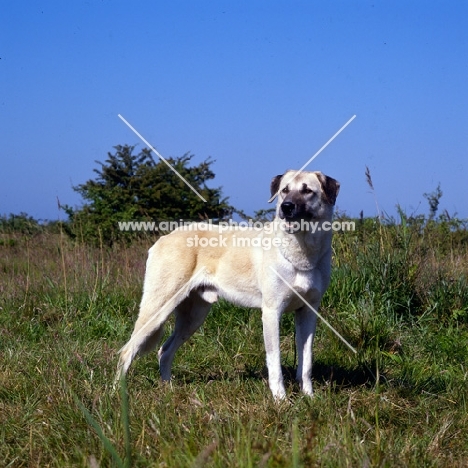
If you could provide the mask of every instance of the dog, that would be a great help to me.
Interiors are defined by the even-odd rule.
[[[274,221],[259,229],[242,230],[233,228],[225,229],[221,226],[197,224],[178,229],[160,238],[149,250],[140,309],[131,337],[120,352],[116,383],[126,373],[134,357],[148,352],[156,347],[162,336],[164,323],[172,312],[176,315],[174,331],[158,352],[161,378],[167,381],[171,379],[171,367],[176,350],[192,336],[204,321],[212,305],[220,297],[240,306],[261,308],[269,387],[275,399],[280,400],[286,397],[280,361],[280,319],[284,312],[295,312],[296,342],[298,353],[298,365],[296,377],[304,394],[313,395],[312,375],[312,350],[317,318],[315,312],[330,281],[332,230],[320,229],[320,224],[330,227],[335,203],[340,186],[338,181],[319,172],[289,171],[272,179],[271,186],[271,200],[278,196]],[[303,229],[314,222],[316,230]]]

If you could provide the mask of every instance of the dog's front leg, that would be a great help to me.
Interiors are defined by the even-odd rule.
[[[275,308],[262,307],[262,313],[263,331],[266,354],[266,361],[268,370],[269,386],[275,400],[280,400],[285,398],[286,394],[283,381],[283,377],[281,369],[279,327],[281,316],[281,312]]]
[[[316,313],[305,306],[295,312],[296,340],[296,344],[298,352],[298,365],[296,377],[297,381],[300,383],[301,389],[307,395],[313,395],[313,390],[311,377],[312,371],[312,351],[317,319]],[[315,311],[318,307],[318,303],[316,305]]]

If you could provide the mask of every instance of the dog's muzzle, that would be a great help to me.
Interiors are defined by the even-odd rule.
[[[311,221],[314,217],[313,213],[307,211],[305,205],[301,204],[297,204],[293,202],[289,201],[284,201],[280,206],[279,217],[289,223],[290,223],[302,220]]]

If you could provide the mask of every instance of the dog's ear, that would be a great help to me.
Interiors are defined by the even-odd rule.
[[[272,179],[270,187],[271,197],[269,201],[270,202],[272,202],[276,196],[279,189],[281,180],[283,176],[284,175],[277,175]]]
[[[338,195],[340,187],[340,183],[336,180],[319,172],[315,172],[320,182],[325,196],[328,203],[335,206],[336,199]]]

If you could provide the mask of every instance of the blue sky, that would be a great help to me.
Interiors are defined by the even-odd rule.
[[[366,164],[371,171],[379,208],[394,215],[397,202],[409,213],[428,214],[428,205],[422,194],[433,191],[440,182],[443,193],[440,209],[467,219],[468,127],[468,1],[278,1],[274,0],[188,1],[92,1],[48,2],[3,1],[0,22],[0,214],[25,212],[41,220],[58,218],[57,201],[77,207],[83,202],[71,188],[95,176],[96,160],[104,161],[112,147],[119,144],[143,144],[118,117],[120,113],[164,156],[180,156],[189,151],[195,154],[194,164],[212,156],[216,178],[210,186],[221,186],[233,205],[249,213],[268,206],[270,178],[288,169],[301,167],[331,136],[355,114],[356,118],[309,166],[339,180],[342,188],[336,205],[351,215],[375,216],[377,207],[364,177]]]

